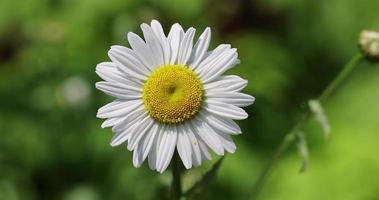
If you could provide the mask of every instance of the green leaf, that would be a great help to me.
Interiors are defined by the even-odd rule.
[[[304,132],[300,131],[296,134],[297,142],[297,146],[299,154],[302,159],[302,165],[299,171],[301,173],[305,172],[308,169],[309,165],[309,156],[307,143],[306,141]]]
[[[211,169],[206,172],[200,180],[195,183],[192,187],[185,192],[183,196],[190,198],[196,195],[196,194],[200,194],[211,182],[215,177],[219,169],[224,158],[225,157],[222,157],[213,165]]]
[[[308,103],[310,109],[314,115],[316,120],[320,125],[323,131],[325,139],[327,139],[329,136],[331,128],[327,117],[319,100],[310,100]]]

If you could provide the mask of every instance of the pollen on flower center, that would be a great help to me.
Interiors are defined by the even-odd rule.
[[[143,94],[144,105],[151,117],[163,123],[169,123],[169,124],[182,122],[191,118],[199,111],[203,98],[203,87],[201,82],[196,73],[186,66],[178,65],[163,65],[152,72],[146,82],[144,83]]]

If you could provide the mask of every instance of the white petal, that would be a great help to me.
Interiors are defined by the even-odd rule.
[[[136,122],[140,122],[136,120],[139,119],[141,119],[147,115],[147,112],[146,112],[144,107],[142,106],[134,110],[129,113],[128,114],[125,118],[123,122],[112,127],[112,131],[116,133],[118,133],[122,132],[126,129],[131,126]]]
[[[104,80],[109,82],[124,83],[125,79],[125,76],[118,71],[117,65],[116,63],[108,62],[101,62],[103,63],[99,63],[96,67],[96,73]]]
[[[230,49],[231,46],[227,44],[222,44],[218,46],[212,51],[206,53],[206,57],[202,60],[196,68],[195,71],[198,75],[199,74],[204,70],[208,68],[211,64],[217,60],[221,59],[223,54]]]
[[[188,138],[188,134],[184,127],[185,126],[179,125],[178,128],[178,133],[177,148],[179,156],[180,156],[183,163],[187,170],[188,169],[192,167],[192,149],[189,137]]]
[[[217,79],[214,81],[204,84],[204,90],[207,91],[217,91],[234,92],[238,92],[240,91],[247,86],[248,81],[239,77],[240,76],[232,75],[225,75],[227,76],[222,76]]]
[[[118,88],[121,88],[127,90],[131,90],[133,92],[142,93],[142,89],[143,87],[141,83],[133,81],[129,79],[130,80],[125,79],[123,82],[107,82],[109,81],[102,82],[98,82],[102,84],[105,83],[105,85],[114,86]]]
[[[159,139],[160,139],[159,143],[157,143],[157,147],[156,164],[156,170],[159,171],[160,171],[164,157],[165,153],[164,151],[165,149],[167,153],[168,152],[168,148],[166,144],[167,143],[167,139],[169,130],[169,126],[165,126],[165,131],[160,132],[161,136]]]
[[[192,126],[197,130],[197,134],[213,151],[218,155],[224,155],[224,150],[219,139],[217,135],[213,130],[213,129],[209,127],[209,125],[202,120],[201,119],[199,120],[196,118],[191,121]]]
[[[193,151],[192,154],[192,162],[194,166],[198,166],[201,165],[202,161],[201,149],[200,151],[200,149],[198,140],[195,135],[196,131],[196,130],[192,129],[194,128],[188,123],[186,123],[184,124],[185,128],[186,132],[187,132],[188,138],[190,141],[191,146]]]
[[[150,26],[144,23],[142,25],[141,23],[141,28],[148,47],[152,52],[152,54],[154,62],[155,67],[153,68],[161,66],[164,64],[164,58],[162,46],[161,46],[159,38],[156,36],[154,32]]]
[[[141,97],[141,92],[135,91],[137,90],[141,90],[141,88],[137,88],[132,86],[127,86],[122,84],[118,84],[109,82],[101,81],[103,82],[97,82],[96,84],[96,88],[111,96],[115,97],[119,99],[128,100],[140,99]]]
[[[109,103],[98,109],[97,117],[101,114],[103,113],[117,110],[125,106],[127,101],[120,100],[116,99],[118,100],[114,100],[113,102]]]
[[[195,33],[195,29],[191,27],[187,31],[184,35],[184,36],[180,44],[177,63],[178,64],[186,65],[188,60],[189,60],[192,50],[193,46],[193,40]]]
[[[154,121],[150,116],[146,116],[140,123],[140,126],[133,130],[133,132],[131,136],[128,140],[128,145],[127,147],[129,151],[130,151],[134,150],[137,144],[144,135],[145,133],[149,131],[154,122]]]
[[[133,163],[135,167],[137,167],[141,166],[141,165],[146,158],[149,152],[154,140],[158,126],[158,124],[154,123],[151,127],[151,129],[145,133],[138,143],[133,153]]]
[[[98,64],[96,68],[96,73],[104,80],[109,82],[122,84],[125,85],[131,85],[140,88],[142,88],[142,81],[141,81],[137,78],[133,76],[130,76],[119,70],[119,65],[115,63],[109,62],[103,62],[99,64]]]
[[[156,136],[158,128],[158,123],[157,125],[156,123],[152,125],[152,127],[148,133],[146,133],[137,145],[137,146],[133,153],[133,162],[134,166],[138,167],[141,166],[141,165],[146,158],[152,146]]]
[[[149,168],[153,170],[156,170],[157,168],[157,158],[158,154],[157,153],[159,149],[159,145],[161,142],[163,138],[163,134],[161,133],[165,132],[166,128],[166,126],[161,124],[158,124],[158,129],[156,134],[156,138],[153,142],[152,146],[148,155],[148,160]]]
[[[137,100],[125,101],[117,100],[104,106],[99,109],[97,113],[97,117],[100,118],[109,118],[114,117],[125,116],[130,112],[138,107],[142,106],[142,100]]]
[[[137,119],[142,120],[146,115],[147,117],[147,112],[142,108],[137,108],[137,109],[132,111],[127,115],[122,123],[119,123],[115,125],[112,127],[112,131],[117,134],[123,132],[135,123],[138,122]]]
[[[210,100],[214,101],[223,102],[221,103],[231,104],[239,107],[243,107],[248,106],[254,103],[255,98],[254,97],[247,94],[236,92],[230,92],[210,91],[212,92],[207,92],[205,96]]]
[[[108,55],[112,61],[118,64],[119,70],[125,73],[126,75],[134,77],[140,80],[145,80],[146,78],[149,74],[149,69],[144,66],[139,60],[137,56],[134,51],[126,47],[115,45],[113,46],[112,46],[108,53]]]
[[[137,35],[135,33],[129,32],[128,35],[128,39],[129,43],[137,56],[139,59],[144,65],[146,67],[151,70],[152,70],[156,67],[158,67],[155,64],[153,53],[150,48],[148,48],[147,44]]]
[[[126,117],[113,117],[115,118],[110,118],[105,120],[101,125],[102,128],[105,128],[114,126],[122,122],[125,118]]]
[[[149,134],[147,134],[145,139],[146,141],[143,146],[143,160],[145,160],[145,159],[148,155],[155,139],[159,131],[159,127],[160,127],[158,123],[154,123],[152,129],[151,129]]]
[[[168,126],[166,131],[161,133],[163,136],[161,143],[159,144],[159,148],[157,158],[157,171],[161,173],[163,173],[168,166],[172,158],[175,148],[177,141],[177,134],[175,130],[175,126]]]
[[[146,121],[140,122],[148,115],[144,114],[146,115],[141,115],[134,119],[136,120],[132,121],[134,122],[132,125],[128,126],[124,130],[120,132],[116,132],[116,134],[114,134],[111,140],[111,146],[117,146],[123,143],[135,134],[139,134],[135,132],[136,131],[134,130],[141,126],[145,127]]]
[[[208,148],[207,146],[202,140],[198,139],[200,149],[202,158],[202,160],[211,160],[212,158],[212,157],[209,151],[208,152]]]
[[[208,50],[211,38],[211,31],[209,27],[208,26],[200,36],[193,49],[191,55],[189,63],[190,63],[189,66],[191,69],[195,69],[204,58]]]
[[[205,103],[204,104],[204,109],[214,114],[219,116],[236,120],[240,120],[245,119],[248,117],[248,114],[242,109],[233,105],[228,104],[219,102],[213,101],[206,99]]]
[[[151,27],[155,34],[160,40],[161,41],[163,41],[166,37],[161,24],[156,20],[152,20],[150,26],[151,24]]]
[[[170,65],[171,64],[175,64],[178,58],[178,54],[181,41],[184,35],[184,32],[181,26],[177,23],[176,23],[174,24],[173,24],[170,31],[168,35],[168,39],[170,43],[171,49]]]
[[[209,62],[207,66],[199,73],[200,78],[202,79],[203,83],[206,83],[213,80],[218,77],[233,66],[232,64],[234,63],[238,56],[236,52],[236,49],[230,49],[223,51],[220,55],[220,56]]]
[[[119,132],[117,131],[113,131],[117,133],[112,137],[111,142],[111,146],[117,146],[121,144],[130,138],[134,134],[134,129],[144,124],[140,122],[143,118],[147,116],[147,114],[143,114],[135,118],[134,119],[131,124],[131,125],[128,126],[123,130]]]
[[[231,135],[228,135],[224,133],[218,133],[219,139],[221,142],[225,150],[230,153],[234,153],[236,149],[236,145],[235,144],[230,136]]]
[[[221,132],[229,134],[241,134],[241,130],[239,126],[232,120],[230,119],[217,116],[205,111],[200,111],[200,115],[204,120],[205,118],[207,122],[213,129],[218,131]]]
[[[168,41],[168,40],[165,35],[162,27],[160,23],[156,20],[152,20],[151,25],[152,28],[156,35],[159,39],[163,50],[164,58],[164,62],[165,64],[169,64],[170,60],[171,47]]]

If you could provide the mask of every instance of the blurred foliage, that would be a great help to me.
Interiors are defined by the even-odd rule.
[[[21,1],[1,0],[0,5],[0,200],[39,199],[89,200],[112,199],[165,199],[171,178],[169,171],[161,175],[148,169],[146,165],[139,169],[132,168],[131,155],[125,147],[111,148],[108,143],[111,137],[111,130],[100,128],[101,120],[95,118],[96,110],[112,99],[94,89],[94,83],[99,80],[94,71],[97,63],[107,60],[107,51],[112,44],[127,45],[126,32],[133,31],[140,33],[139,24],[155,18],[161,21],[167,31],[172,23],[179,22],[185,27],[193,26],[198,29],[197,35],[207,26],[212,27],[212,47],[220,43],[229,43],[238,48],[241,65],[230,71],[250,80],[246,92],[256,96],[256,104],[247,108],[251,118],[240,123],[245,134],[234,138],[239,148],[234,155],[227,156],[218,174],[218,178],[203,195],[201,199],[247,199],[255,179],[283,135],[298,118],[308,99],[316,97],[338,72],[346,61],[358,51],[356,45],[359,32],[363,29],[379,29],[379,1],[375,0],[213,0],[143,0],[25,0]],[[324,142],[321,129],[313,119],[305,130],[310,153],[310,167],[305,174],[297,174],[301,162],[294,147],[283,159],[265,186],[259,199],[345,199],[379,199],[379,122],[379,65],[364,63],[325,107],[332,130],[328,141]],[[184,173],[184,187],[189,188],[217,159]]]

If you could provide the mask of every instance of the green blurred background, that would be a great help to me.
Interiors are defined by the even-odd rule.
[[[234,137],[238,148],[236,154],[227,156],[216,179],[198,199],[248,199],[254,182],[282,137],[297,120],[308,99],[316,97],[357,51],[357,37],[362,29],[379,29],[379,0],[371,0],[160,0],[141,1],[137,0],[0,0],[0,200],[73,200],[166,199],[171,177],[169,170],[162,174],[149,170],[146,163],[139,169],[133,168],[131,160],[132,154],[123,147],[111,148],[109,142],[112,135],[111,129],[100,129],[101,120],[95,117],[97,109],[112,99],[94,89],[95,82],[101,79],[95,75],[95,64],[108,60],[107,52],[111,44],[119,44],[127,46],[126,33],[130,31],[140,33],[139,24],[154,19],[161,21],[166,31],[177,21],[187,28],[192,26],[198,29],[197,36],[207,26],[212,27],[212,46],[222,43],[229,43],[238,48],[241,64],[229,72],[250,80],[245,92],[256,96],[256,104],[247,108],[250,116],[247,120],[240,122],[244,134]],[[285,155],[268,179],[259,199],[318,200],[378,200],[379,194],[379,65],[363,62],[325,105],[332,129],[330,138],[325,142],[321,129],[314,120],[310,120],[305,130],[312,163],[307,173],[299,174],[301,162],[294,145]],[[200,167],[184,172],[184,188],[188,188],[215,162],[216,158]]]

